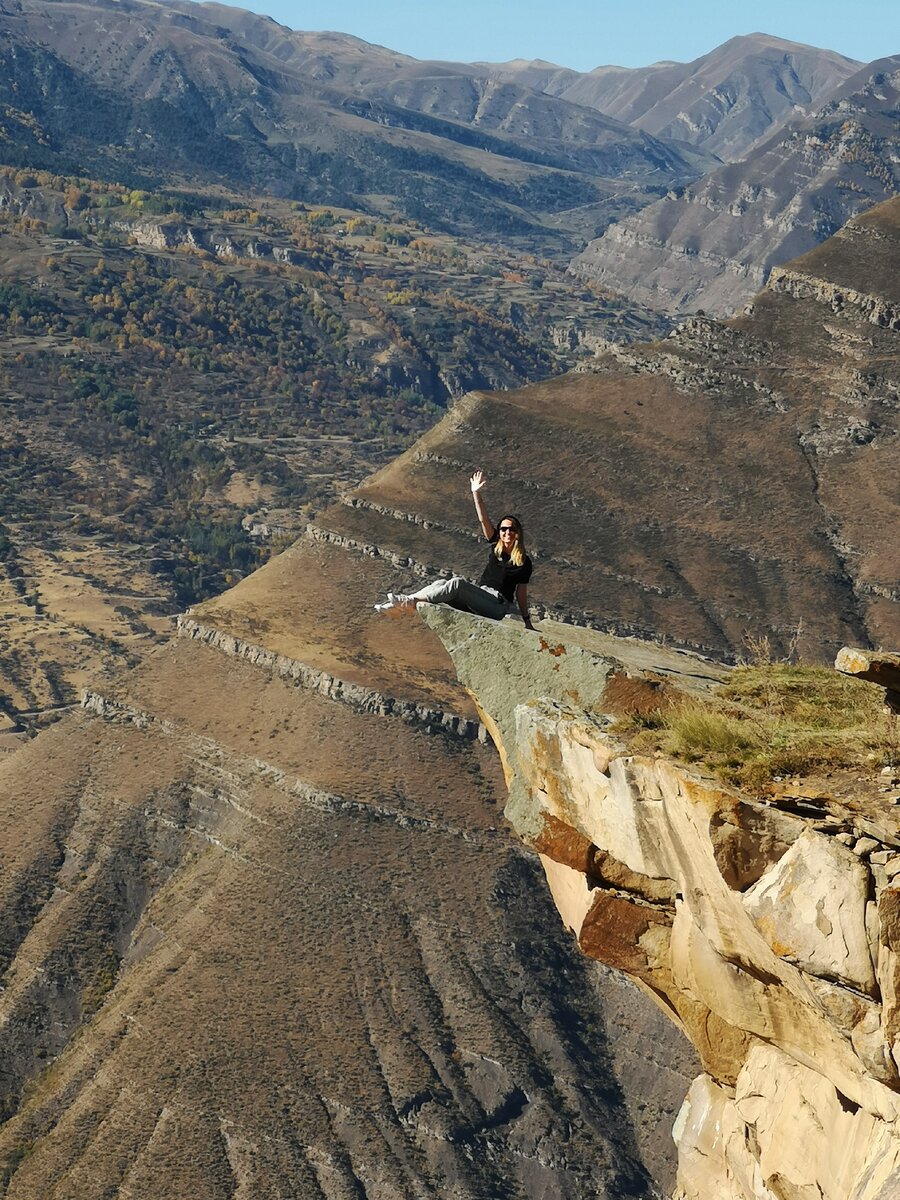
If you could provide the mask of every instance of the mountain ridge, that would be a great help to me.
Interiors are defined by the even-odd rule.
[[[371,104],[389,105],[391,99],[365,95],[366,75],[393,76],[401,58],[353,42],[348,76],[323,36],[297,34],[240,10],[131,3],[125,8],[93,8],[59,1],[43,4],[29,1],[3,13],[11,46],[24,37],[80,75],[78,80],[98,82],[115,102],[109,118],[114,134],[104,155],[138,169],[187,173],[209,178],[211,169],[237,182],[300,198],[366,207],[375,196],[389,197],[410,216],[428,214],[434,225],[477,226],[503,236],[529,236],[558,251],[588,217],[577,212],[567,233],[565,212],[587,208],[602,222],[604,210],[637,204],[645,194],[658,194],[660,167],[667,179],[695,177],[697,171],[680,152],[621,124],[537,93],[518,93],[505,102],[506,114],[522,100],[542,111],[545,128],[478,130],[446,112],[433,114],[400,105],[373,110]],[[61,140],[50,124],[44,152]],[[623,182],[618,176],[629,163],[635,178]],[[208,17],[230,20],[232,28],[209,22]],[[350,43],[337,39],[344,58]],[[60,121],[48,111],[46,121]]]
[[[298,1187],[321,1200],[399,1196],[642,1197],[671,1191],[673,1168],[667,1136],[695,1060],[647,997],[580,961],[549,907],[534,859],[499,826],[500,762],[471,730],[472,708],[446,652],[422,621],[373,612],[374,602],[432,567],[473,574],[484,560],[467,478],[478,465],[489,471],[489,507],[522,511],[536,565],[531,595],[558,615],[602,627],[641,620],[650,632],[737,654],[748,631],[780,658],[792,639],[806,656],[824,656],[836,640],[898,640],[900,599],[874,590],[897,580],[897,497],[882,482],[898,477],[900,198],[867,212],[754,300],[754,311],[728,324],[694,318],[658,343],[609,351],[587,370],[513,392],[469,394],[396,462],[324,512],[291,548],[187,616],[181,636],[140,656],[132,669],[97,680],[81,707],[0,763],[0,894],[5,934],[0,1152],[8,1200],[85,1200],[127,1189],[136,1200],[224,1200],[238,1192],[289,1200]],[[606,633],[544,618],[536,631],[484,626],[518,669],[520,639],[545,673],[568,682],[577,657],[651,671],[651,695],[674,676],[695,689],[715,686],[724,668],[658,644],[617,643]],[[624,927],[613,919],[630,901],[614,896],[611,920],[623,954],[642,955],[641,933],[678,902],[672,891]],[[729,1045],[711,1024],[702,1051],[724,1063]],[[704,808],[691,826],[698,837],[714,827]],[[590,739],[577,761],[599,771]],[[726,820],[722,838],[746,832]]]
[[[605,65],[567,77],[555,67],[544,83],[550,93],[587,104],[646,131],[676,142],[691,144],[728,162],[744,158],[757,143],[808,105],[830,93],[864,64],[835,53],[759,33],[737,36],[688,63],[658,62],[639,69]],[[525,78],[541,81],[540,73],[524,62],[520,69]],[[759,110],[755,121],[748,118],[747,108]]]
[[[614,226],[573,260],[571,270],[598,281],[614,278],[627,295],[672,312],[702,311],[728,316],[764,285],[769,269],[814,248],[854,216],[900,189],[896,158],[898,139],[896,122],[891,115],[900,97],[900,55],[864,66],[810,117],[776,131],[743,163],[724,165],[682,191],[677,190]]]

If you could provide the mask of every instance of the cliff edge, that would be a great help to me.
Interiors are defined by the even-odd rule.
[[[900,1166],[900,820],[882,768],[880,787],[837,798],[803,786],[745,793],[659,753],[635,754],[620,740],[609,712],[615,694],[630,686],[713,694],[725,672],[703,658],[630,639],[597,638],[546,624],[537,636],[508,621],[500,626],[443,608],[420,606],[422,617],[442,640],[500,750],[510,794],[506,813],[521,838],[539,852],[557,909],[585,954],[623,971],[651,996],[697,1048],[704,1069],[689,1089],[674,1130],[679,1155],[676,1200],[888,1200],[898,1195]]]

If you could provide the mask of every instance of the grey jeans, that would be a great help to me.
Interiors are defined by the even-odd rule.
[[[454,576],[446,580],[438,580],[415,593],[421,598],[436,603],[444,603],[459,609],[497,620],[514,611],[512,604],[493,590],[482,587],[458,576]]]

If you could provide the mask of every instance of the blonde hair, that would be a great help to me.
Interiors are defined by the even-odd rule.
[[[494,546],[494,553],[498,559],[502,558],[503,550],[499,533],[499,527],[505,521],[511,522],[515,528],[515,538],[510,553],[510,560],[514,566],[519,567],[523,565],[526,554],[524,540],[524,533],[522,525],[518,518],[511,514],[507,514],[501,518],[498,524],[497,539]]]

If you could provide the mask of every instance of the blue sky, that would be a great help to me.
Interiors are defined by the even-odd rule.
[[[828,49],[865,61],[900,52],[900,4],[895,0],[758,0],[751,4],[730,4],[725,0],[592,0],[347,0],[326,5],[305,0],[228,0],[269,16],[297,30],[334,29],[422,58],[442,58],[460,61],[502,61],[512,58],[542,58],[583,71],[602,64],[639,66],[663,59],[692,60],[739,33],[762,32]]]

